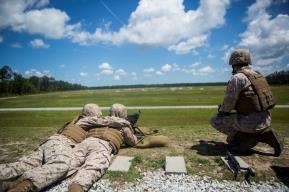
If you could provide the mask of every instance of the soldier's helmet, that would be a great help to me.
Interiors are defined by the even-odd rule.
[[[250,53],[248,49],[237,49],[232,52],[229,60],[229,64],[233,66],[237,66],[238,65],[242,66],[246,65],[250,65],[252,64],[251,62],[251,58]]]
[[[109,116],[113,116],[121,118],[126,118],[127,116],[127,110],[125,106],[121,104],[115,103],[117,104],[113,104],[110,108],[109,111]]]
[[[92,103],[91,103],[84,105],[84,106],[82,110],[82,115],[87,116],[95,116],[100,117],[102,114],[100,107],[96,104]]]

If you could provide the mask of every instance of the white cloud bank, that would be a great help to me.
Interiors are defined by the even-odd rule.
[[[207,41],[209,36],[210,30],[221,26],[225,23],[225,19],[226,10],[230,4],[230,0],[200,0],[199,6],[194,10],[185,11],[184,0],[166,0],[166,2],[155,0],[140,0],[136,10],[131,13],[127,25],[123,25],[118,31],[111,31],[107,28],[103,29],[97,27],[94,32],[88,32],[82,29],[81,23],[69,24],[70,18],[66,12],[53,8],[45,8],[48,4],[50,0],[31,0],[27,1],[11,0],[2,0],[0,3],[0,31],[5,28],[10,28],[14,31],[21,32],[26,32],[32,34],[40,34],[47,38],[57,39],[64,38],[69,38],[74,42],[82,45],[93,44],[101,42],[107,43],[108,42],[117,45],[127,43],[152,46],[160,46],[165,47],[169,50],[180,54],[187,53],[197,54],[196,48],[203,46]]]
[[[238,46],[249,48],[252,53],[254,60],[256,65],[262,66],[271,65],[277,63],[281,61],[286,57],[288,57],[289,47],[289,14],[279,14],[274,17],[268,13],[266,9],[274,2],[271,0],[257,0],[256,3],[252,4],[248,9],[246,21],[248,25],[246,31],[241,34],[241,40]]]
[[[209,33],[211,29],[221,26],[225,23],[225,18],[226,10],[230,4],[230,0],[222,0],[218,1],[210,0],[201,0],[199,7],[195,10],[186,11],[182,0],[167,0],[165,3],[158,0],[140,0],[138,6],[135,11],[131,13],[127,25],[122,26],[119,30],[114,32],[97,28],[94,33],[84,32],[85,31],[71,34],[72,41],[82,44],[88,44],[88,42],[109,42],[117,45],[125,43],[131,43],[140,45],[157,46],[163,46],[168,48],[168,50],[178,53],[195,53],[194,49],[195,49],[204,45],[208,39]]]

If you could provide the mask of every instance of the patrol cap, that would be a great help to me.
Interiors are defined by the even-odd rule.
[[[112,105],[109,110],[109,116],[113,116],[121,118],[126,118],[127,116],[127,110],[125,106],[121,104],[117,103],[116,103]]]
[[[251,65],[251,58],[250,53],[248,49],[237,49],[232,52],[229,60],[229,64],[233,66],[240,65]]]
[[[87,104],[85,104],[82,110],[82,115],[87,116],[95,116],[100,117],[102,114],[100,107],[97,104],[91,103]]]

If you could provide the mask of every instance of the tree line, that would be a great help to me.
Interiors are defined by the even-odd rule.
[[[12,71],[12,70],[9,66],[5,65],[0,70],[0,95],[2,96],[13,95],[17,95],[30,94],[44,92],[58,91],[75,90],[86,89],[87,87],[77,84],[71,84],[71,83],[60,80],[55,80],[55,78],[46,76],[41,77],[33,76],[32,76],[28,78],[23,77],[22,75]]]
[[[31,94],[35,93],[57,91],[75,90],[88,89],[103,89],[136,88],[159,87],[170,87],[201,86],[212,85],[210,86],[219,85],[226,85],[226,82],[204,83],[187,83],[165,84],[154,84],[124,85],[105,86],[93,87],[89,87],[83,86],[79,84],[73,84],[60,80],[55,80],[55,78],[46,76],[41,77],[33,76],[26,78],[22,76],[22,75],[12,71],[12,70],[9,66],[5,65],[0,70],[0,96],[13,95]],[[289,71],[278,71],[266,76],[268,83],[274,85],[285,85],[283,84],[289,85]]]
[[[267,80],[269,84],[276,85],[282,85],[284,84],[289,85],[289,71],[278,71],[280,72],[275,72],[267,76],[266,77]]]

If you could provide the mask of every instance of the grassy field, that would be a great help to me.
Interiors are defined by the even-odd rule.
[[[140,172],[151,169],[162,169],[164,165],[166,155],[184,155],[189,174],[208,175],[218,179],[232,179],[232,175],[227,170],[219,158],[226,153],[225,136],[212,128],[209,123],[209,119],[217,111],[214,109],[156,109],[152,110],[142,110],[142,115],[138,125],[158,129],[162,134],[167,135],[170,139],[169,147],[161,148],[144,149],[126,148],[121,150],[120,154],[132,156],[136,157],[134,161],[133,166],[129,173],[125,174],[121,173],[110,173],[105,176],[111,179],[129,181],[134,179],[140,177]],[[160,89],[114,90],[102,90],[66,92],[45,94],[36,96],[26,96],[13,99],[0,100],[0,107],[62,107],[81,106],[88,102],[94,102],[104,106],[108,106],[115,102],[123,103],[130,106],[161,105],[216,105],[221,102],[223,97],[224,87],[194,87],[192,88],[175,89],[165,88]],[[53,111],[37,112],[0,112],[0,155],[0,163],[15,161],[21,156],[29,153],[41,143],[46,138],[53,133],[66,122],[70,120],[80,112],[76,111]],[[289,166],[289,136],[288,127],[289,121],[288,117],[289,113],[289,109],[274,109],[272,112],[272,127],[282,134],[285,139],[285,149],[282,155],[278,159],[267,154],[273,151],[265,145],[259,144],[255,149],[257,152],[250,156],[244,156],[243,159],[257,170],[257,176],[254,180],[266,180],[272,177],[276,178],[270,166],[274,165],[279,166]],[[273,87],[274,93],[278,100],[278,104],[289,104],[289,90],[287,85],[280,87]],[[130,110],[129,113],[133,113],[137,110]],[[103,114],[107,114],[106,110]]]
[[[101,106],[109,106],[113,103],[117,102],[129,106],[159,106],[176,105],[216,105],[222,102],[225,89],[225,86],[208,86],[200,87],[195,87],[162,88],[127,89],[92,90],[75,91],[50,93],[46,94],[23,96],[11,99],[4,99],[0,100],[0,108],[27,107],[81,107],[85,104],[90,102],[97,103]],[[288,94],[289,96],[289,86],[283,86],[277,87],[272,87],[272,88],[278,104],[289,104]]]

